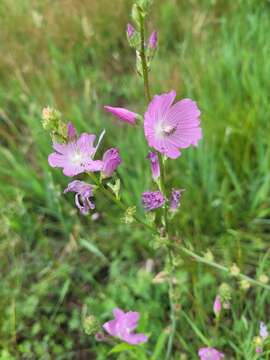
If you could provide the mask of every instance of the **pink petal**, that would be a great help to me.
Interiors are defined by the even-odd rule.
[[[91,134],[83,133],[79,138],[77,141],[77,145],[78,147],[83,153],[91,155],[93,154],[95,150],[94,146],[94,142],[96,138],[96,136]]]
[[[66,158],[62,155],[57,153],[53,153],[49,155],[48,158],[49,165],[52,167],[61,167],[65,166],[66,162]]]
[[[63,174],[66,176],[72,177],[82,173],[85,171],[85,168],[79,165],[75,165],[65,164],[64,168],[63,169]]]
[[[92,172],[101,171],[103,167],[103,162],[99,160],[93,161],[95,160],[88,160],[90,161],[86,161],[88,162],[83,165],[85,165],[84,167],[84,171],[88,171]]]
[[[160,95],[156,95],[150,103],[148,107],[147,111],[145,114],[145,131],[147,128],[149,124],[150,126],[154,124],[158,121],[164,118],[173,102],[176,96],[176,92],[174,90],[170,92]]]
[[[147,342],[148,338],[147,336],[141,333],[137,334],[128,334],[123,337],[123,340],[132,345],[135,345]]]
[[[104,328],[106,332],[112,336],[116,337],[118,336],[117,327],[117,320],[111,320],[109,321],[104,324],[103,323],[103,328]]]
[[[114,308],[113,310],[113,314],[116,319],[120,318],[125,314],[124,311],[123,311],[119,308]]]
[[[120,119],[133,125],[136,123],[136,120],[138,116],[138,114],[128,110],[129,109],[122,108],[120,107],[104,106],[104,109],[108,112],[112,113],[112,114]]]
[[[66,144],[64,144],[54,143],[53,146],[54,149],[61,154],[63,154],[63,155],[67,153],[68,151],[69,146]]]

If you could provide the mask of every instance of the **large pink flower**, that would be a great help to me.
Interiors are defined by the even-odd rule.
[[[184,99],[172,105],[176,96],[176,91],[172,91],[161,95],[156,95],[150,103],[144,117],[144,131],[149,145],[161,153],[173,159],[179,157],[181,153],[179,149],[188,147],[192,145],[197,146],[198,142],[202,137],[202,131],[200,125],[200,111],[198,108],[196,103],[190,99]]]

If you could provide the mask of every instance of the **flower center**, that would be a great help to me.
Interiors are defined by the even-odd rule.
[[[77,165],[81,165],[83,160],[83,156],[84,157],[82,153],[78,152],[76,152],[72,154],[71,159],[72,164]]]
[[[165,126],[163,129],[163,133],[166,135],[170,135],[174,133],[176,129],[176,127],[174,126],[167,125],[169,126]]]

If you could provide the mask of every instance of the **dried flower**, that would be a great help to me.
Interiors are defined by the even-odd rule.
[[[170,207],[171,211],[176,211],[180,205],[181,194],[186,190],[184,189],[173,189],[171,193],[170,202]]]
[[[156,152],[149,152],[148,157],[149,161],[150,160],[152,175],[154,181],[156,181],[160,176],[160,168],[158,156]]]
[[[224,358],[224,354],[215,349],[215,348],[206,347],[204,348],[200,348],[198,354],[200,358],[200,360],[219,360],[223,358]]]
[[[165,202],[165,198],[164,197],[160,191],[155,191],[157,192],[144,192],[142,195],[142,200],[143,206],[146,211],[150,211],[163,206]]]
[[[112,149],[108,149],[104,154],[102,160],[103,164],[101,172],[104,178],[111,177],[114,172],[121,163],[122,161],[119,154],[119,150],[116,148],[110,148]]]
[[[202,132],[200,126],[200,112],[195,102],[189,99],[184,99],[172,105],[172,104],[176,96],[176,91],[171,91],[171,92],[155,96],[149,105],[144,117],[144,132],[149,145],[161,153],[173,159],[179,157],[180,153],[179,149],[188,147],[192,145],[196,147],[202,136]]]
[[[64,191],[64,193],[70,192],[74,192],[76,193],[75,198],[75,203],[77,207],[80,211],[82,215],[86,215],[88,214],[90,210],[94,209],[95,207],[94,203],[91,202],[91,198],[93,197],[93,186],[82,181],[76,180],[75,180],[70,183],[69,183],[67,187]]]
[[[132,125],[135,125],[136,121],[136,120],[139,116],[138,114],[130,111],[124,108],[118,107],[104,106],[104,109],[108,112],[112,113],[113,115],[126,122],[127,122]]]
[[[144,343],[148,340],[148,337],[142,333],[135,334],[137,333],[132,332],[137,328],[138,324],[137,324],[140,316],[138,312],[129,311],[125,313],[125,312],[118,308],[115,308],[113,311],[114,319],[105,323],[103,327],[108,334],[114,337],[116,337],[130,344],[135,345],[139,344]]]
[[[54,143],[53,148],[57,151],[49,155],[48,160],[50,166],[63,168],[64,175],[69,176],[74,176],[87,171],[91,172],[100,171],[103,165],[102,161],[92,160],[97,150],[98,145],[94,147],[94,143],[96,136],[91,134],[84,133],[76,140],[72,141],[65,144]],[[101,135],[98,143],[99,145],[100,140],[103,135]]]

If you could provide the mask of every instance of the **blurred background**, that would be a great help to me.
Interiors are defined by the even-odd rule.
[[[151,334],[149,349],[153,348],[168,324],[167,284],[153,284],[152,279],[162,268],[161,255],[150,248],[151,236],[139,228],[121,223],[123,214],[100,195],[96,200],[98,219],[80,216],[74,205],[73,194],[62,195],[68,181],[58,169],[48,168],[47,157],[52,150],[50,138],[41,127],[41,110],[47,104],[60,110],[66,120],[73,121],[79,130],[97,133],[106,128],[105,147],[119,146],[123,160],[120,170],[124,200],[131,206],[136,204],[141,214],[140,195],[150,187],[150,169],[146,160],[147,150],[143,134],[114,119],[103,111],[103,105],[124,106],[140,114],[145,111],[142,83],[135,73],[135,55],[127,43],[125,30],[133,0],[0,0],[0,226],[0,359],[107,359],[109,348],[84,333],[82,325],[83,313],[94,314],[102,321],[109,320],[113,306],[136,310],[142,313],[141,328]],[[202,112],[203,140],[198,148],[185,150],[177,161],[171,162],[169,182],[175,187],[185,188],[181,210],[174,222],[180,235],[191,243],[199,254],[204,254],[209,248],[218,260],[229,266],[235,262],[247,275],[256,276],[269,271],[270,194],[269,102],[270,86],[270,45],[269,38],[270,2],[265,0],[155,0],[147,27],[148,33],[158,29],[159,47],[150,76],[152,94],[176,89],[179,98],[190,97],[197,101]],[[176,343],[175,359],[196,359],[196,350],[202,343],[199,333],[212,337],[212,302],[218,287],[225,278],[211,269],[184,260],[189,271],[180,272],[182,312],[188,317],[180,317]],[[259,289],[250,289],[248,297],[234,284],[239,303],[233,309],[233,317],[224,320],[218,344],[233,354],[231,359],[252,359],[252,341],[259,319],[264,320],[269,314],[269,301],[266,293]],[[156,359],[163,360],[162,345]],[[119,355],[118,359],[129,359],[129,355]]]

